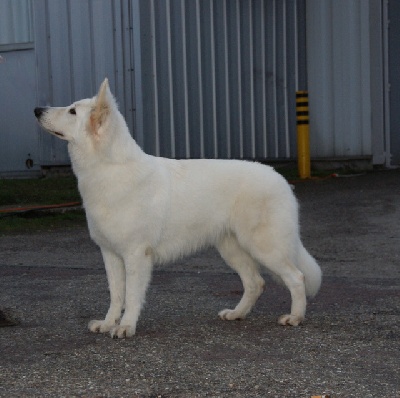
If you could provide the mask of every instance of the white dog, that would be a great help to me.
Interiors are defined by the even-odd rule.
[[[106,79],[102,84],[96,97],[82,100],[64,108],[35,108],[35,114],[41,126],[51,133],[68,142],[68,149],[86,212],[91,237],[101,248],[109,284],[111,303],[104,320],[92,320],[88,328],[93,332],[110,332],[115,339],[134,335],[154,263],[167,262],[206,246],[215,246],[225,261],[240,274],[245,293],[235,308],[222,310],[218,315],[225,320],[243,319],[251,310],[264,288],[264,281],[259,272],[259,265],[263,266],[287,286],[291,294],[292,302],[290,314],[282,315],[278,321],[281,325],[298,325],[305,317],[306,295],[313,296],[318,292],[321,282],[321,269],[302,244],[299,235],[297,202],[287,182],[270,167],[255,163],[235,160],[175,160],[151,156],[144,153],[131,136],[123,117],[119,111]]]

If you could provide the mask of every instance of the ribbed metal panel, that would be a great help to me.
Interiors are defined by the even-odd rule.
[[[0,173],[11,176],[16,175],[21,172],[30,170],[26,167],[26,160],[30,159],[37,163],[38,159],[38,145],[34,131],[35,122],[32,110],[35,103],[35,58],[33,50],[25,50],[23,51],[15,51],[2,53],[2,60],[0,63],[0,107],[1,111],[0,126]]]
[[[177,158],[207,157],[269,159],[294,158],[296,154],[295,123],[295,90],[307,90],[307,75],[309,82],[312,157],[335,157],[372,156],[375,164],[400,163],[399,113],[395,111],[398,104],[397,43],[399,28],[393,22],[399,14],[398,1],[360,0],[48,0],[20,1],[2,1],[0,17],[0,47],[3,58],[0,67],[0,103],[4,112],[0,140],[1,172],[25,171],[25,159],[32,158],[37,169],[39,164],[69,164],[65,143],[40,131],[32,117],[21,120],[20,114],[30,114],[34,105],[63,105],[94,94],[102,80],[107,76],[134,137],[147,152]],[[28,5],[17,21],[9,17],[10,11]],[[11,36],[17,41],[34,40],[34,50],[31,43],[7,44]],[[33,14],[33,25],[30,20],[31,9]]]
[[[295,152],[294,95],[299,81],[298,68],[299,64],[297,48],[298,40],[297,12],[300,2],[284,0],[140,0],[141,20],[149,23],[141,24],[141,46],[142,68],[146,73],[142,76],[145,102],[144,113],[144,147],[149,152],[170,157],[186,158],[209,157],[265,159],[288,158],[293,157]]]
[[[4,0],[0,2],[0,107],[1,111],[0,124],[0,175],[13,176],[23,175],[27,171],[38,171],[37,166],[30,164],[38,159],[38,144],[31,127],[34,123],[32,109],[35,99],[36,80],[35,69],[35,56],[33,48],[33,34],[31,12],[31,2],[27,0],[16,1]]]
[[[94,94],[104,77],[108,77],[134,137],[148,153],[177,158],[195,158],[204,157],[266,159],[289,158],[295,156],[295,113],[294,97],[299,79],[298,35],[297,14],[305,6],[302,0],[103,0],[89,1],[36,0],[34,6],[36,51],[38,70],[39,105],[61,106]],[[57,164],[69,162],[65,144],[53,137],[41,133],[42,163]]]
[[[388,79],[386,88],[388,96],[388,104],[386,104],[387,109],[391,109],[390,115],[388,112],[387,128],[390,133],[390,144],[391,164],[400,165],[400,87],[399,65],[400,61],[399,47],[400,29],[400,2],[393,0],[388,3],[387,27],[388,39],[388,68],[389,72],[387,78]]]
[[[307,0],[307,34],[311,143],[311,154],[315,157],[339,157],[370,156],[375,155],[378,160],[382,158],[382,144],[377,152],[378,148],[372,146],[373,137],[382,140],[383,134],[383,114],[381,98],[382,88],[382,65],[377,62],[382,56],[382,43],[379,36],[381,24],[380,1],[338,0]],[[376,30],[377,36],[371,36],[371,27]],[[372,95],[373,90],[377,95]]]
[[[38,77],[38,104],[43,105],[64,106],[74,101],[94,95],[104,78],[108,77],[130,128],[134,130],[134,98],[132,28],[131,20],[132,6],[131,2],[119,0],[74,1],[44,0],[34,0],[35,40]],[[68,164],[69,160],[65,143],[40,131],[41,164]]]

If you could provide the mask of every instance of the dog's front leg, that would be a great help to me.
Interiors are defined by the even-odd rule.
[[[111,331],[111,336],[114,338],[119,338],[130,337],[134,335],[136,330],[136,326],[140,313],[142,307],[144,303],[146,291],[151,278],[152,266],[152,257],[151,250],[144,247],[138,249],[132,253],[127,254],[124,258],[126,279],[125,307],[125,311],[119,325],[115,326]]]
[[[93,320],[89,322],[89,330],[96,333],[104,333],[109,332],[112,328],[116,326],[120,318],[125,296],[125,273],[124,264],[122,258],[110,251],[103,248],[101,249],[107,275],[110,293],[110,306],[108,311],[104,320]]]

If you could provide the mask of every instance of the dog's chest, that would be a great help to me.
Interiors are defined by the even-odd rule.
[[[87,221],[91,237],[98,245],[103,246],[106,242],[110,242],[115,234],[116,225],[116,221],[112,217],[112,210],[107,206],[97,203],[90,206],[85,206]]]
[[[100,247],[107,247],[120,254],[127,247],[143,241],[152,242],[156,239],[155,235],[159,235],[160,223],[157,207],[152,206],[151,200],[140,200],[134,195],[129,195],[125,197],[115,197],[112,201],[106,194],[88,201],[84,198],[84,202],[89,230],[92,238]]]

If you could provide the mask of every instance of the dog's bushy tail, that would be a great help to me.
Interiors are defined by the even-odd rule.
[[[307,251],[301,243],[299,252],[298,265],[299,270],[303,273],[305,280],[306,295],[310,297],[314,297],[318,292],[320,288],[321,284],[322,276],[322,272],[318,264],[314,258]]]

